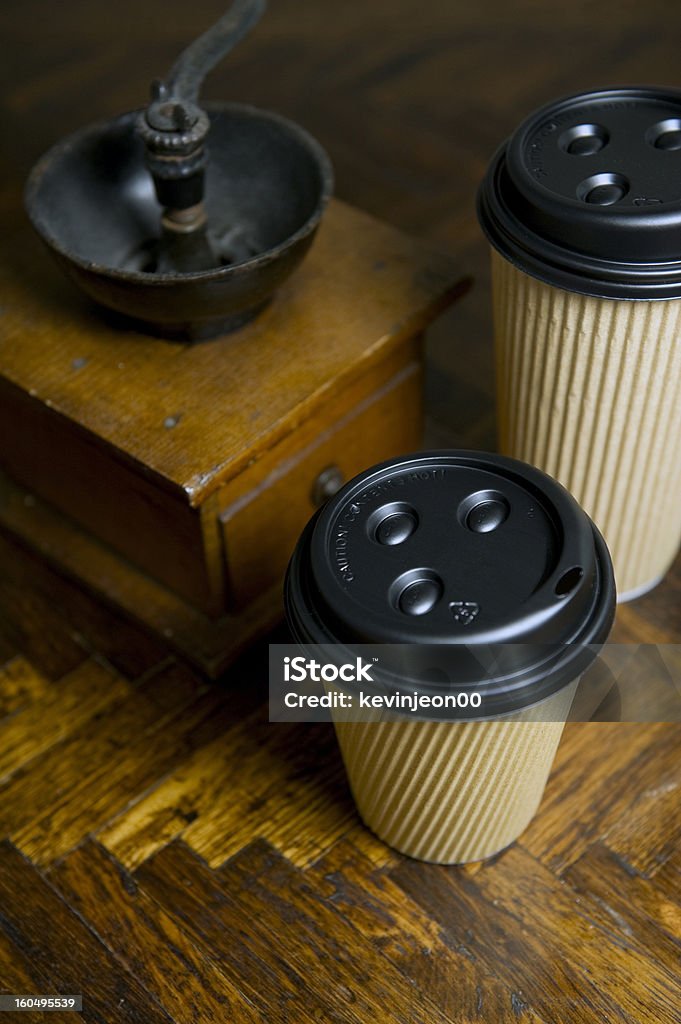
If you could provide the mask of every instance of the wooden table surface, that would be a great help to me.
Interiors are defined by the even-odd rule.
[[[597,723],[568,725],[540,812],[520,841],[492,862],[456,869],[423,865],[394,854],[363,829],[356,818],[330,726],[268,724],[266,706],[266,645],[255,646],[217,685],[204,683],[157,644],[42,566],[32,554],[0,536],[0,607],[15,612],[0,645],[0,982],[4,992],[84,993],[84,1020],[95,1022],[439,1022],[662,1022],[681,1022],[681,822],[678,726]],[[258,30],[209,80],[205,95],[270,106],[304,123],[325,144],[336,166],[339,196],[456,255],[477,286],[433,330],[428,338],[427,441],[440,446],[494,447],[494,426],[487,251],[474,217],[474,191],[492,151],[530,109],[558,95],[592,86],[644,82],[680,85],[681,8],[656,0],[605,5],[578,0],[567,7],[521,0],[457,6],[432,0],[277,1]],[[5,242],[29,230],[20,208],[22,181],[36,157],[65,131],[144,103],[149,79],[165,70],[184,43],[223,11],[219,0],[97,4],[25,0],[0,8],[3,53],[3,182],[0,204]],[[652,594],[619,609],[614,638],[627,643],[681,643],[681,561]],[[84,623],[95,647],[82,642]]]

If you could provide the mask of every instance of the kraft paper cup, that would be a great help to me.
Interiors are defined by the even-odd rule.
[[[366,471],[339,491],[307,526],[291,559],[285,585],[286,614],[294,638],[309,657],[342,665],[360,655],[373,666],[371,683],[345,683],[341,688],[351,696],[389,694],[394,710],[332,711],[337,738],[360,818],[378,837],[399,851],[425,861],[450,864],[490,857],[516,839],[536,813],[579,679],[606,640],[614,616],[615,594],[612,566],[603,538],[564,487],[531,466],[494,454],[467,452],[429,452],[397,459]],[[441,711],[443,695],[463,694],[470,710],[473,692],[480,696],[473,721],[469,711]],[[407,715],[393,698],[410,700],[414,693],[427,697],[428,707]]]
[[[492,260],[499,450],[542,468],[569,489],[605,535],[613,559],[620,601],[631,599],[656,586],[673,563],[681,543],[681,301],[638,302],[597,298],[557,289],[525,274],[493,250]]]
[[[389,846],[416,859],[443,864],[458,864],[492,857],[520,836],[537,812],[577,686],[577,680],[532,713],[532,720],[522,720],[522,716],[488,722],[411,721],[405,722],[334,722],[336,733],[353,796],[362,821]]]
[[[538,466],[566,486],[602,531],[613,558],[619,601],[637,597],[660,582],[677,555],[681,541],[681,115],[681,93],[672,90],[620,89],[578,95],[548,106],[529,117],[495,157],[479,194],[479,216],[491,243],[499,443],[500,451]]]

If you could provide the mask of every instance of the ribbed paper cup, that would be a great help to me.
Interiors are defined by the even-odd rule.
[[[614,617],[615,595],[612,565],[602,537],[572,496],[554,480],[529,465],[495,454],[472,452],[426,452],[393,460],[355,477],[327,503],[301,536],[288,569],[285,590],[287,616],[294,638],[320,672],[327,689],[344,691],[349,701],[332,705],[335,729],[357,808],[364,823],[396,850],[422,860],[450,864],[490,857],[516,839],[536,813],[578,682],[606,639]]]
[[[533,711],[531,720],[522,720],[522,714],[498,721],[445,722],[441,721],[335,722],[335,729],[354,799],[363,822],[381,839],[400,852],[421,860],[443,864],[457,864],[491,857],[517,839],[537,812],[577,686],[577,681]]]
[[[491,241],[498,397],[499,446],[503,452],[536,465],[564,483],[601,529],[613,556],[619,600],[634,598],[659,582],[674,560],[681,542],[681,106],[681,91],[668,89],[624,88],[582,94],[555,102],[529,116],[493,158],[478,197],[480,223]]]
[[[493,249],[492,260],[499,444],[502,452],[536,465],[560,481],[574,495],[605,536],[613,561],[620,601],[632,598],[654,586],[667,572],[681,545],[681,301],[630,301],[598,298],[556,288],[520,271]]]

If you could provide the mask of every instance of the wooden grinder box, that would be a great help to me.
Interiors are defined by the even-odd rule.
[[[48,266],[37,279],[2,268],[5,305],[0,342],[0,523],[56,566],[152,630],[209,674],[216,675],[247,642],[281,616],[281,581],[298,533],[328,490],[378,460],[419,447],[421,436],[421,332],[462,290],[452,260],[428,251],[399,232],[338,201],[332,202],[306,261],[253,323],[233,334],[193,345],[167,341],[134,332],[84,300]]]

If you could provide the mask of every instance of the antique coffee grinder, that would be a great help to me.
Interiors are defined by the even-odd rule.
[[[246,34],[262,13],[263,0],[236,0],[228,12],[180,56],[145,108],[81,130],[51,148],[30,174],[25,197],[30,220],[65,272],[95,304],[77,293],[41,253],[28,226],[20,226],[11,258],[0,254],[3,315],[0,319],[0,526],[48,567],[209,674],[217,675],[246,644],[281,617],[283,575],[297,537],[316,507],[365,466],[419,447],[421,440],[421,337],[426,326],[465,288],[454,262],[331,196],[332,170],[324,150],[304,129],[276,114],[233,103],[202,104],[198,98],[205,74]],[[88,639],[89,619],[76,610],[73,628]]]
[[[332,166],[321,146],[301,127],[275,114],[233,103],[199,107],[199,93],[206,74],[241,40],[263,14],[265,0],[236,0],[228,12],[183,52],[163,81],[154,81],[149,107],[81,130],[58,144],[41,159],[29,177],[25,203],[34,226],[72,279],[94,299],[162,334],[194,338],[231,330],[253,317],[302,259],[312,240],[332,190]]]

